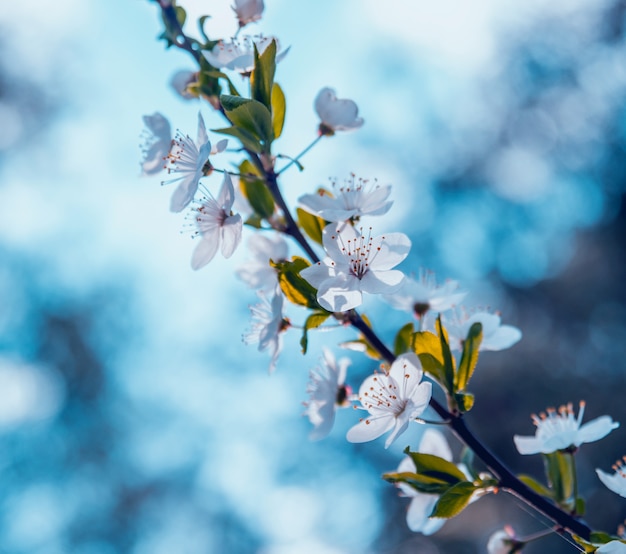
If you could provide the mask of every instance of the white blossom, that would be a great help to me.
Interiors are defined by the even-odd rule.
[[[290,325],[289,320],[283,317],[283,298],[280,288],[276,287],[271,298],[265,291],[259,291],[257,294],[262,301],[250,307],[252,318],[251,327],[248,332],[244,334],[243,338],[244,344],[251,344],[258,343],[258,351],[270,350],[271,358],[269,368],[270,374],[274,371],[282,346],[282,334]]]
[[[188,84],[189,85],[196,82],[198,77],[198,73],[190,70],[178,70],[172,77],[169,83],[173,90],[182,98],[186,100],[196,98],[196,96],[187,91]]]
[[[241,240],[243,222],[240,214],[233,214],[231,210],[234,199],[234,191],[230,175],[225,172],[223,183],[217,198],[213,198],[207,190],[205,197],[197,203],[192,210],[191,215],[197,228],[196,232],[201,238],[193,253],[191,264],[194,270],[201,268],[212,260],[220,246],[222,254],[226,259],[231,256]]]
[[[264,0],[235,0],[235,5],[231,7],[235,11],[240,27],[242,27],[249,23],[257,21],[261,18],[264,7]]]
[[[431,398],[432,386],[430,382],[421,382],[423,374],[420,361],[414,353],[400,355],[393,363],[388,374],[375,373],[364,380],[359,390],[359,400],[363,409],[367,410],[370,414],[349,430],[347,434],[347,440],[356,443],[371,441],[390,431],[392,431],[385,443],[385,448],[389,447],[398,436],[406,430],[410,421],[420,416],[427,407]]]
[[[624,459],[617,461],[612,467],[614,474],[609,474],[599,469],[596,469],[596,473],[603,484],[613,492],[626,499],[626,472],[624,468]]]
[[[343,186],[337,187],[333,180],[333,196],[322,190],[316,194],[306,194],[297,199],[305,210],[331,222],[341,222],[353,219],[357,219],[365,215],[381,215],[387,213],[394,201],[387,200],[391,192],[391,185],[379,186],[376,181],[372,184],[367,180],[359,179],[355,182],[355,174],[345,181]]]
[[[336,131],[347,131],[354,130],[361,127],[365,121],[358,116],[358,107],[356,103],[349,99],[338,99],[335,92],[332,88],[326,87],[320,90],[314,102],[315,110],[321,121],[319,128],[320,134],[329,136],[333,135]]]
[[[317,298],[321,306],[330,311],[343,312],[359,306],[362,302],[362,293],[380,294],[389,292],[403,280],[403,273],[392,268],[405,259],[410,249],[411,244],[409,238],[401,233],[391,233],[376,237],[371,237],[371,231],[365,236],[350,225],[337,226],[331,223],[323,230],[323,243],[327,256],[324,260],[305,269],[300,273],[310,284],[318,289]]]
[[[595,552],[598,554],[626,554],[626,544],[619,540],[614,540],[605,544],[598,548]]]
[[[146,127],[141,136],[143,143],[141,147],[142,155],[141,167],[143,175],[152,175],[158,173],[163,169],[163,161],[168,154],[172,145],[171,127],[169,121],[161,114],[156,112],[151,115],[144,115],[143,120]]]
[[[305,403],[306,409],[305,413],[314,427],[310,434],[310,440],[318,440],[327,436],[332,428],[337,408],[350,406],[350,402],[352,391],[345,383],[347,368],[350,364],[348,357],[336,360],[331,351],[324,348],[322,363],[310,371],[307,389],[309,400]]]
[[[459,286],[458,281],[448,280],[442,285],[437,284],[434,273],[429,271],[421,271],[418,280],[407,277],[393,294],[383,296],[394,308],[412,313],[418,318],[423,318],[429,311],[441,313],[456,306],[465,297],[466,293],[458,290]]]
[[[444,317],[443,322],[449,336],[450,346],[451,350],[462,350],[464,341],[465,341],[472,325],[477,322],[482,323],[482,339],[479,350],[484,351],[499,351],[510,347],[517,343],[521,338],[522,334],[520,330],[513,326],[501,324],[501,319],[499,314],[493,314],[486,311],[476,311],[470,315],[464,312],[459,313],[458,310],[452,317]]]
[[[171,149],[166,158],[166,168],[169,173],[179,174],[175,178],[162,182],[163,185],[174,183],[179,183],[171,199],[170,208],[171,212],[180,212],[192,201],[197,190],[201,178],[212,169],[207,163],[210,155],[225,150],[228,140],[219,141],[213,151],[207,135],[205,124],[201,113],[198,113],[198,128],[197,141],[195,142],[187,135],[183,136],[179,130],[172,142]]]
[[[534,437],[514,435],[514,442],[520,454],[525,455],[540,453],[546,454],[570,448],[577,448],[582,444],[596,441],[606,436],[614,429],[619,427],[619,423],[615,422],[608,416],[601,416],[581,426],[585,408],[585,401],[580,401],[578,417],[574,418],[574,412],[572,403],[560,407],[558,411],[553,408],[548,408],[546,413],[542,413],[538,416],[533,414],[531,417],[537,429]]]
[[[487,550],[488,554],[513,554],[520,551],[523,544],[520,541],[516,540],[513,530],[510,526],[505,526],[505,528],[494,533],[490,537],[487,546]]]
[[[220,69],[224,68],[236,71],[243,74],[249,74],[254,68],[254,44],[261,55],[273,40],[276,42],[277,55],[275,60],[278,64],[286,55],[289,48],[281,51],[278,40],[274,37],[270,36],[245,36],[240,39],[234,39],[230,42],[220,41],[215,45],[211,51],[204,51],[203,53],[208,62],[214,67]]]
[[[237,276],[252,289],[269,290],[275,288],[277,281],[277,273],[275,269],[271,267],[269,261],[279,262],[288,258],[288,245],[281,235],[277,235],[272,238],[259,234],[255,234],[248,240],[248,247],[253,259],[247,262],[236,271]]]

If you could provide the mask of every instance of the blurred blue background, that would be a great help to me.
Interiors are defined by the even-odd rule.
[[[331,436],[320,443],[308,442],[309,423],[301,416],[308,370],[317,363],[322,347],[355,336],[348,331],[313,335],[306,359],[299,354],[298,332],[288,333],[276,373],[267,376],[267,355],[241,343],[255,296],[231,275],[248,258],[244,248],[196,273],[188,267],[193,245],[181,216],[167,212],[172,188],[159,186],[160,178],[139,178],[141,115],[159,111],[194,138],[199,107],[211,129],[223,124],[206,105],[181,100],[167,85],[175,71],[194,67],[183,52],[166,50],[156,39],[161,30],[156,5],[139,0],[24,0],[0,12],[0,445],[0,552],[7,554],[322,553],[483,553],[489,534],[510,522],[523,535],[544,525],[504,494],[479,501],[431,538],[410,533],[403,519],[408,502],[378,476],[397,467],[404,447],[420,440],[417,425],[385,452],[381,441],[351,446],[344,438],[356,415],[341,411]],[[357,132],[325,139],[303,161],[306,171],[286,174],[282,183],[288,200],[350,173],[394,184],[392,211],[373,222],[377,229],[407,232],[415,245],[404,271],[432,268],[440,278],[458,278],[469,294],[466,304],[500,309],[505,322],[522,328],[524,339],[510,351],[483,354],[471,388],[478,396],[469,424],[516,470],[541,475],[541,460],[519,458],[511,435],[532,433],[529,414],[567,401],[588,400],[587,419],[606,413],[626,424],[623,400],[626,340],[624,158],[626,139],[626,2],[615,0],[436,2],[267,0],[265,17],[249,31],[277,35],[291,50],[276,75],[287,96],[287,122],[276,150],[294,156],[315,137],[317,121],[311,105],[319,89],[328,85],[357,102],[367,124]],[[599,485],[592,468],[608,468],[624,451],[623,429],[599,443],[583,447],[579,460],[580,490],[588,499],[588,522],[612,533],[626,515],[625,503]],[[212,14],[207,26],[211,37],[232,36],[237,26],[228,1],[187,1],[191,34],[196,16]],[[388,341],[405,317],[373,298],[364,307]],[[356,387],[376,364],[351,352],[351,384]],[[557,538],[528,547],[528,552],[574,552],[574,547]],[[301,322],[304,314],[294,309],[291,321]],[[219,175],[207,181],[217,188]]]

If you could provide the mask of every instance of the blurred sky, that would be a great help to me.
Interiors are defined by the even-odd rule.
[[[195,138],[198,108],[211,129],[223,125],[207,106],[179,99],[167,83],[176,70],[194,68],[185,53],[163,48],[157,6],[141,0],[23,0],[0,12],[0,388],[5,391],[0,408],[0,438],[6,455],[0,464],[4,493],[0,503],[0,553],[36,553],[135,554],[234,552],[338,554],[356,552],[481,552],[489,534],[503,524],[496,504],[474,513],[480,524],[444,528],[443,539],[411,537],[402,524],[403,501],[377,475],[396,466],[404,446],[420,438],[416,428],[386,453],[380,443],[351,446],[343,438],[355,415],[341,412],[331,437],[320,443],[308,442],[309,425],[301,416],[308,370],[317,362],[322,347],[353,336],[348,332],[312,336],[309,356],[300,357],[297,333],[288,334],[276,373],[268,377],[268,356],[241,342],[255,296],[231,275],[247,258],[245,247],[195,273],[188,264],[194,247],[183,217],[167,211],[172,188],[160,185],[160,178],[139,177],[141,115],[160,111],[178,128]],[[287,96],[287,121],[277,150],[293,156],[316,137],[317,120],[311,104],[320,87],[329,86],[357,102],[366,123],[360,131],[323,140],[282,182],[288,200],[350,173],[393,184],[395,205],[387,215],[372,221],[376,229],[408,232],[416,247],[403,269],[435,268],[440,276],[461,279],[474,304],[498,308],[517,326],[524,313],[511,294],[559,276],[577,255],[577,232],[613,223],[620,213],[624,179],[617,169],[626,136],[626,60],[621,27],[610,36],[611,24],[624,21],[620,3],[608,0],[514,1],[308,1],[268,0],[265,16],[249,32],[277,35],[290,52],[278,66],[277,79]],[[602,348],[620,348],[626,319],[621,296],[600,302],[590,334]],[[237,26],[228,1],[183,2],[189,13],[189,33],[197,16],[212,14],[206,28],[212,38],[232,36]],[[374,364],[352,354],[356,376],[368,375]],[[386,332],[403,320],[395,313],[378,324]],[[368,313],[381,314],[385,307],[379,300],[366,304]],[[216,174],[206,181],[215,191],[221,179]]]

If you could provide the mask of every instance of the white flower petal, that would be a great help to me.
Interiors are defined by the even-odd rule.
[[[400,233],[389,233],[380,237],[383,239],[380,244],[380,251],[377,256],[372,259],[370,265],[373,270],[388,270],[394,267],[404,260],[410,251],[411,246],[411,242],[407,235]]]
[[[362,304],[362,294],[359,288],[360,281],[352,276],[340,275],[326,280],[319,287],[317,297],[318,301],[326,310],[334,312],[343,312],[357,307]]]
[[[481,345],[481,350],[499,351],[511,347],[522,339],[522,333],[518,328],[507,325],[499,326],[499,329],[490,336],[486,336],[486,340]]]
[[[435,429],[428,428],[423,435],[419,447],[419,452],[440,457],[448,461],[452,461],[452,453],[449,445],[443,433]]]
[[[191,267],[195,270],[199,269],[209,263],[213,258],[218,250],[219,242],[219,228],[216,228],[214,232],[204,234],[193,252],[191,263]]]
[[[183,178],[171,197],[170,206],[170,211],[177,213],[183,210],[193,199],[198,187],[198,182],[194,174],[189,174]]]
[[[617,540],[613,540],[603,545],[595,551],[598,554],[626,554],[626,544],[622,542]]]
[[[335,276],[334,272],[330,266],[330,265],[323,261],[314,264],[306,268],[300,272],[300,276],[302,277],[314,287],[318,289],[322,283],[330,278]]]
[[[222,239],[221,250],[222,254],[225,258],[229,258],[233,253],[241,241],[243,223],[240,215],[238,214],[229,217],[225,220],[221,229],[222,235]]]
[[[318,94],[314,103],[315,109],[323,124],[334,130],[350,130],[358,128],[363,125],[363,119],[358,117],[358,107],[354,101],[346,99],[338,99],[333,89],[325,86]]]
[[[369,441],[374,440],[382,435],[394,426],[394,417],[391,414],[377,417],[370,416],[364,419],[350,429],[347,434],[346,437],[349,442],[356,443],[368,442]]]
[[[421,533],[425,535],[430,535],[438,531],[445,524],[445,519],[439,518],[429,518],[439,498],[437,495],[418,493],[413,498],[407,512],[407,525],[411,531]]]
[[[198,147],[201,147],[208,143],[208,137],[204,120],[200,111],[198,114],[198,124],[197,143]],[[209,151],[211,150],[209,145]]]
[[[596,469],[596,473],[603,484],[613,492],[617,494],[622,497],[626,498],[626,476],[622,473],[616,472],[612,474],[609,474],[599,469]]]
[[[218,204],[224,211],[228,213],[231,209],[233,204],[235,195],[232,180],[229,173],[224,173],[224,177],[222,185],[220,191],[216,200]]]
[[[610,416],[601,416],[581,426],[578,432],[578,437],[577,442],[580,444],[593,442],[602,439],[613,430],[619,427],[619,422],[614,422]]]
[[[523,455],[530,455],[539,453],[543,451],[543,441],[542,441],[535,437],[527,436],[522,436],[514,435],[514,441],[515,445],[519,453]]]
[[[397,286],[401,284],[405,276],[401,271],[397,270],[376,271],[370,270],[362,278],[360,287],[363,292],[367,292],[371,294],[376,294],[391,293]]]

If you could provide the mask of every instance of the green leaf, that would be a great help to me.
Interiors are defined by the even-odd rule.
[[[262,219],[258,214],[254,214],[249,217],[248,217],[244,223],[244,224],[257,229],[261,229],[263,227],[262,224]]]
[[[471,326],[467,336],[463,344],[463,350],[459,366],[455,376],[455,391],[464,391],[475,369],[478,359],[479,353],[479,349],[482,339],[482,323],[476,322]]]
[[[597,544],[605,544],[615,539],[616,538],[607,533],[603,532],[592,532],[590,536],[590,542]]]
[[[300,272],[311,264],[305,259],[298,256],[294,256],[291,261],[274,262],[270,261],[270,265],[277,270],[279,284],[286,297],[293,303],[299,305],[321,312],[326,312],[317,301],[317,291],[305,279],[300,276]]]
[[[459,514],[467,505],[476,489],[476,488],[471,482],[460,482],[453,486],[443,493],[437,502],[430,517],[435,517],[450,518]]]
[[[225,79],[228,84],[231,97],[232,96],[239,97],[240,95],[228,75],[216,69],[214,69],[210,65],[211,69],[204,70],[200,73],[214,80],[220,79]]]
[[[235,127],[245,131],[251,135],[264,145],[264,151],[269,153],[269,148],[273,139],[273,131],[270,111],[265,105],[258,101],[232,95],[221,95],[220,101],[228,118]]]
[[[205,41],[204,49],[208,50],[212,50],[212,49],[219,41],[212,41],[208,36],[204,28],[205,23],[208,18],[209,20],[211,16],[205,15],[199,18],[197,23],[199,31]]]
[[[276,41],[272,40],[261,55],[254,44],[254,68],[250,76],[250,85],[251,95],[253,99],[263,104],[269,111],[271,108],[271,100],[273,84],[276,66],[275,57],[276,59]]]
[[[300,208],[297,208],[296,211],[299,225],[311,239],[319,244],[322,244],[322,232],[326,223],[323,219]]]
[[[398,356],[407,352],[411,350],[412,342],[413,340],[414,326],[412,322],[410,322],[403,326],[398,332],[394,340],[394,354]]]
[[[430,494],[442,494],[452,486],[447,482],[443,480],[410,472],[402,472],[400,473],[389,473],[383,474],[382,478],[394,484],[401,482],[410,486],[419,492]]]
[[[275,141],[282,133],[284,124],[286,109],[286,99],[281,87],[276,83],[274,83],[271,92],[271,105],[272,123],[274,139]]]
[[[228,135],[239,139],[243,146],[249,150],[258,153],[262,152],[263,148],[258,139],[250,133],[242,129],[233,126],[233,127],[218,129],[212,129],[212,132]]]
[[[416,468],[416,473],[438,479],[446,482],[452,485],[465,480],[466,478],[462,471],[453,463],[435,455],[413,452],[407,447],[403,452],[410,456]]]
[[[244,160],[239,167],[241,189],[254,211],[257,214],[263,219],[269,219],[274,213],[275,203],[273,198],[263,179],[260,178],[256,169],[250,161]]]
[[[549,454],[543,454],[547,479],[550,484],[553,491],[553,497],[556,501],[567,509],[573,509],[575,501],[574,494],[576,477],[572,454],[557,451]]]
[[[522,474],[517,477],[531,489],[538,494],[547,498],[553,499],[553,494],[551,490],[530,476],[525,474]]]
[[[438,315],[436,322],[436,328],[440,341],[442,357],[443,357],[444,385],[449,393],[452,394],[454,390],[455,363],[450,350],[447,332],[443,326],[441,320],[441,315]]]
[[[319,327],[325,321],[326,321],[331,314],[328,312],[314,312],[306,319],[300,344],[302,348],[302,354],[306,354],[308,346],[308,330]]]
[[[438,382],[443,385],[445,381],[444,371],[443,366],[440,361],[436,359],[433,355],[424,353],[426,354],[418,354],[418,358],[419,358],[423,369],[427,374]]]
[[[580,497],[577,497],[575,501],[575,514],[578,516],[584,516],[585,514],[586,508],[586,504],[584,498]]]
[[[471,410],[474,404],[475,398],[473,394],[468,392],[460,392],[454,394],[454,399],[458,408],[462,412],[467,412]]]

